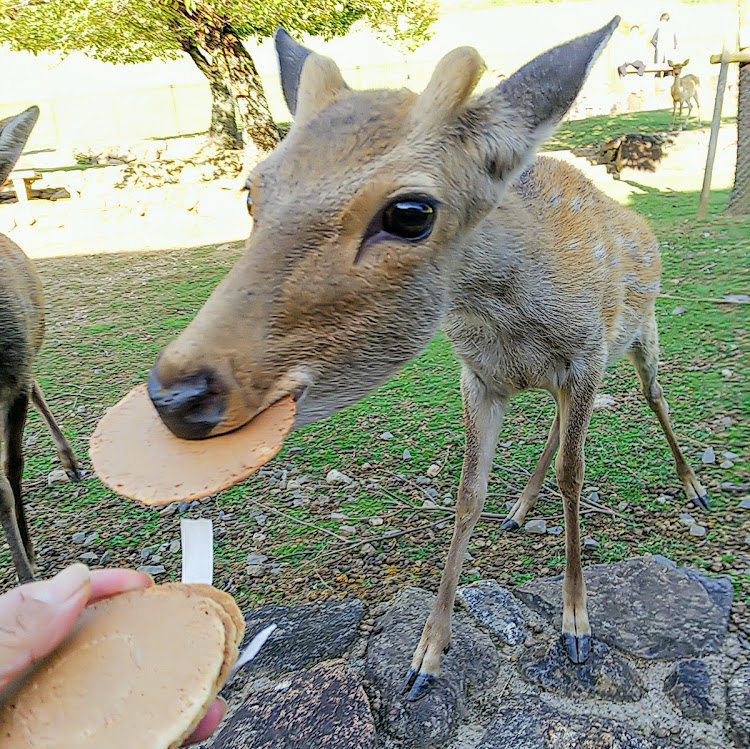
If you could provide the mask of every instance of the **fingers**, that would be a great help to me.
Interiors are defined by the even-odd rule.
[[[223,718],[226,708],[226,701],[222,698],[217,698],[209,708],[206,714],[199,724],[196,729],[186,741],[184,745],[188,745],[198,743],[210,737],[214,732]]]
[[[91,572],[91,592],[89,602],[93,602],[102,598],[117,594],[149,587],[153,584],[153,580],[146,574],[132,570],[112,568],[114,569],[100,569]]]
[[[0,693],[31,665],[50,653],[69,633],[89,599],[91,588],[91,580],[88,568],[81,564],[74,564],[49,580],[32,583],[14,589],[0,596]]]

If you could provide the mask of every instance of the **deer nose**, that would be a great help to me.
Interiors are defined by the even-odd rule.
[[[161,381],[157,371],[158,364],[150,371],[147,388],[149,396],[163,422],[175,436],[184,439],[199,439],[207,437],[214,428],[222,421],[226,406],[226,397],[225,390],[218,379],[207,372],[199,372],[175,381],[166,387]]]

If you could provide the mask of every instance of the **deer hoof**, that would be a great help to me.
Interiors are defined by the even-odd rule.
[[[414,702],[420,699],[426,695],[436,678],[433,674],[428,674],[420,673],[417,677],[414,683],[406,697],[406,701]]]
[[[79,467],[77,466],[65,470],[67,475],[71,482],[78,483],[82,481],[83,475]]]
[[[418,671],[411,666],[402,685],[400,692],[402,695],[409,691],[411,687],[413,682],[418,675]]]
[[[706,493],[702,496],[696,496],[692,498],[693,503],[700,509],[707,511],[711,509],[710,501]]]
[[[588,659],[591,649],[591,635],[575,635],[568,633],[562,633],[562,643],[570,661],[576,664],[582,664]]]
[[[501,530],[512,531],[518,530],[520,527],[519,523],[515,520],[511,518],[508,518],[502,522],[501,527],[500,525]]]

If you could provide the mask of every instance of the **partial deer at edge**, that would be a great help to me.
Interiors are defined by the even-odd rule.
[[[669,422],[667,405],[657,375],[659,355],[655,306],[662,274],[658,242],[644,219],[601,193],[581,173],[560,160],[533,157],[567,111],[620,20],[616,17],[604,28],[546,52],[491,89],[472,97],[485,65],[474,48],[459,48],[440,60],[423,94],[402,90],[354,91],[347,86],[334,62],[299,45],[282,29],[276,33],[282,88],[295,121],[284,141],[247,177],[248,205],[255,223],[244,254],[183,333],[162,350],[149,376],[149,393],[164,422],[179,437],[202,438],[236,429],[285,395],[297,400],[297,427],[322,419],[366,396],[422,351],[442,325],[461,361],[466,444],[457,500],[455,527],[438,592],[403,686],[409,700],[421,697],[438,674],[441,657],[450,642],[454,598],[470,536],[482,510],[503,417],[510,398],[527,389],[547,389],[558,408],[538,464],[502,528],[517,530],[536,503],[545,476],[554,460],[566,526],[562,637],[571,661],[585,662],[592,647],[580,553],[579,498],[584,476],[584,444],[596,394],[607,367],[627,353],[635,365],[647,403],[660,421],[688,498],[707,509],[707,494],[684,458]]]
[[[668,59],[668,64],[673,69],[674,81],[670,90],[673,101],[673,109],[670,130],[674,127],[677,107],[679,103],[679,114],[678,119],[682,118],[683,107],[686,105],[688,109],[685,119],[679,129],[683,129],[687,126],[693,107],[692,101],[694,101],[697,109],[698,125],[701,125],[699,94],[700,88],[700,80],[696,75],[690,74],[682,76],[682,71],[689,62],[689,58],[680,64]]]
[[[41,346],[44,332],[44,304],[41,283],[33,265],[20,248],[6,236],[0,234],[0,446],[2,450],[2,464],[0,468],[0,517],[10,547],[11,557],[21,583],[34,580],[34,555],[24,510],[21,486],[23,470],[23,433],[29,402],[33,404],[51,432],[63,467],[72,481],[81,480],[76,457],[45,402],[41,389],[33,376],[33,361]],[[18,115],[0,121],[0,186],[5,181],[19,157],[39,114],[38,107],[32,107]]]

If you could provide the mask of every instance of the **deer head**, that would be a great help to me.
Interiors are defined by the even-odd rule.
[[[668,60],[667,63],[672,69],[676,77],[680,76],[683,69],[685,67],[689,64],[690,60],[691,59],[687,58],[682,63],[676,62],[671,61],[673,60]]]
[[[248,205],[255,221],[244,255],[219,285],[184,332],[162,350],[149,377],[149,393],[164,422],[178,437],[201,438],[238,428],[284,395],[291,394],[298,400],[297,426],[323,418],[367,395],[426,347],[454,300],[467,237],[502,201],[503,191],[531,160],[538,145],[551,133],[575,99],[593,63],[619,23],[616,17],[606,27],[542,54],[494,88],[472,98],[485,66],[475,49],[462,47],[446,55],[438,64],[425,91],[351,91],[334,62],[299,45],[282,29],[275,36],[284,96],[295,121],[286,139],[247,177]]]

